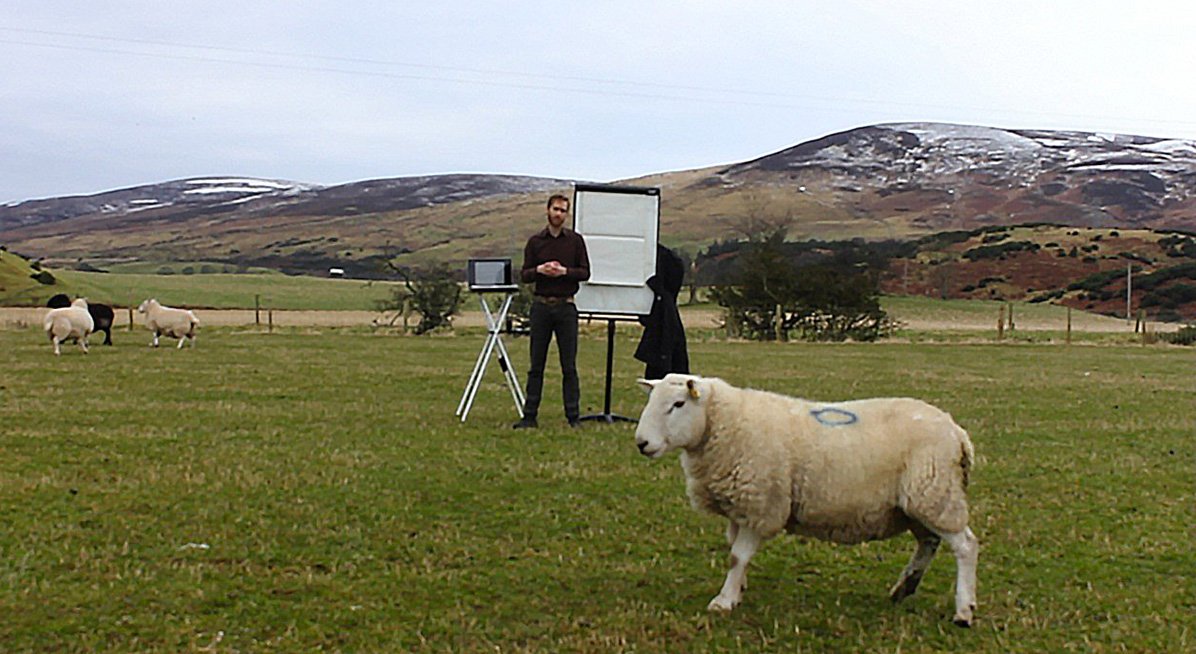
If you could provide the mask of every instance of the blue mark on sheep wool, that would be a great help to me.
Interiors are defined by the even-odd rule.
[[[811,415],[820,423],[827,426],[836,427],[851,425],[859,421],[858,415],[842,409],[830,407],[811,411]]]

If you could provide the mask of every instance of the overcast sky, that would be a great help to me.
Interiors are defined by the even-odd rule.
[[[378,178],[457,172],[506,173],[601,181],[747,160],[834,132],[882,122],[940,121],[1014,128],[1062,129],[1196,139],[1196,14],[1183,2],[1081,0],[976,2],[942,1],[790,1],[410,2],[207,0],[203,2],[8,0],[0,6],[0,202],[87,193],[193,176],[236,175],[329,184]]]

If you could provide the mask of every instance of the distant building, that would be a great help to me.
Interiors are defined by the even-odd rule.
[[[329,277],[339,278],[344,277],[345,273],[344,268],[333,267],[329,269]]]

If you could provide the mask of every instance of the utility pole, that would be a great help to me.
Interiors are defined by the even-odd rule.
[[[1132,306],[1131,302],[1132,286],[1132,262],[1127,265],[1126,292],[1126,315],[1127,325],[1132,319]]]

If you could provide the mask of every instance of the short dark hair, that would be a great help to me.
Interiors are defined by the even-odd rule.
[[[562,194],[557,193],[550,196],[546,204],[546,208],[551,208],[555,201],[564,201],[567,205],[570,204],[570,199],[566,196]]]

